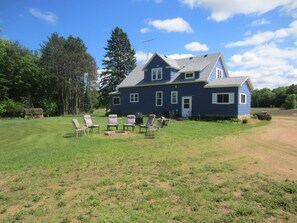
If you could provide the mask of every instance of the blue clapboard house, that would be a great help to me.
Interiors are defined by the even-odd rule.
[[[238,77],[230,77],[222,53],[208,54],[202,56],[192,57],[181,59],[171,59],[164,55],[155,53],[146,64],[138,65],[119,85],[116,92],[110,93],[110,108],[112,113],[131,114],[138,112],[145,114],[153,113],[159,115],[169,114],[171,112],[179,116],[184,117],[196,116],[203,117],[241,117],[250,115],[251,99],[251,92],[253,88],[250,78],[246,76]]]

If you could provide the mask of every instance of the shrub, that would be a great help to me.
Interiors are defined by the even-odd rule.
[[[264,113],[255,113],[254,112],[253,117],[256,117],[260,120],[265,120],[269,121],[273,118],[272,117],[270,114]]]
[[[23,104],[19,102],[15,102],[15,101],[11,99],[7,99],[7,100],[1,102],[0,105],[0,116],[3,117],[11,117],[9,118],[17,117],[21,117],[23,114],[23,108],[24,110]]]
[[[247,124],[248,123],[248,119],[246,118],[245,117],[242,121],[243,124]]]

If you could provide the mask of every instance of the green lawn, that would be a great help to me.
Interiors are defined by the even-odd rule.
[[[261,128],[266,122],[251,125],[237,124],[228,122],[172,121],[168,127],[162,129],[158,137],[154,139],[146,139],[143,134],[138,134],[138,127],[130,137],[113,138],[102,135],[108,118],[93,114],[93,122],[101,125],[100,133],[95,132],[83,137],[72,137],[71,117],[61,117],[30,120],[17,119],[11,120],[0,120],[0,222],[169,222],[263,222],[267,221],[292,222],[297,221],[297,182],[288,181],[277,181],[258,174],[248,175],[238,170],[246,162],[244,158],[227,161],[222,161],[221,157],[229,155],[228,145],[221,144],[223,138],[227,135],[247,134],[255,128]],[[81,115],[78,122],[83,123]],[[119,119],[120,124],[126,119]]]

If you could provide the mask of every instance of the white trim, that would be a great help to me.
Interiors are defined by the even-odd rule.
[[[243,93],[240,93],[239,96],[239,104],[247,104],[247,94]],[[241,101],[241,97],[242,95],[246,97],[245,98],[244,102]]]
[[[112,97],[112,105],[116,106],[121,105],[121,97],[117,96],[116,97]],[[117,98],[119,99],[119,103],[117,104],[114,103],[114,99]]]
[[[185,74],[185,78],[186,80],[190,79],[194,79],[195,77],[195,72],[186,72]],[[187,74],[192,74],[192,76],[191,77],[187,77]]]
[[[178,104],[178,91],[171,91],[171,104]],[[176,102],[173,102],[173,94],[176,94]]]
[[[155,94],[155,106],[159,107],[163,106],[163,91],[156,91]],[[157,103],[158,99],[161,99],[161,103],[159,106]],[[158,95],[160,92],[161,98],[158,98]]]
[[[227,93],[223,92],[225,93],[212,93],[212,104],[224,105],[225,103],[225,105],[228,104],[234,104],[234,93]],[[219,102],[217,101],[218,97],[218,95],[229,95],[228,102]]]
[[[151,80],[153,81],[162,80],[163,78],[163,71],[162,67],[158,67],[156,68],[152,68],[151,71]],[[161,71],[160,74],[160,78],[158,78],[159,71]],[[156,72],[156,74],[152,74],[154,73],[155,70]]]
[[[139,93],[130,93],[129,98],[129,102],[132,103],[138,103],[139,101]],[[135,97],[136,96],[138,97]]]
[[[217,67],[216,68],[216,76],[217,80],[219,78],[224,78],[224,75],[223,70]],[[220,72],[220,73],[219,74],[219,72]]]

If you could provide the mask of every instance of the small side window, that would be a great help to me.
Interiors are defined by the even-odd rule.
[[[114,105],[120,105],[120,97],[113,97],[113,102],[112,100],[113,104]]]
[[[246,104],[247,102],[247,95],[242,93],[240,93],[240,100],[239,98],[240,104]]]

